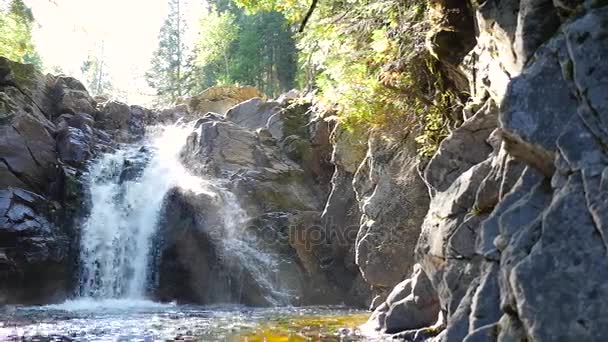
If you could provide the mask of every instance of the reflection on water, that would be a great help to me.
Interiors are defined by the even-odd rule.
[[[342,308],[315,307],[299,308],[251,308],[240,306],[200,307],[127,300],[84,301],[80,300],[59,305],[40,307],[8,307],[0,308],[0,341],[171,341],[176,340],[199,341],[245,341],[249,342],[262,341],[368,341],[371,337],[363,337],[357,327],[366,321],[368,314],[364,312]]]

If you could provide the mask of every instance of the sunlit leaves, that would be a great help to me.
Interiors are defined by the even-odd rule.
[[[41,63],[40,59],[35,49],[32,39],[32,26],[34,23],[34,18],[30,9],[24,4],[22,0],[0,0],[0,55],[15,61],[34,64],[40,67]]]
[[[311,21],[303,34],[299,36],[300,62],[305,74],[303,81],[308,88],[315,88],[318,100],[324,108],[334,108],[345,127],[353,131],[368,131],[375,128],[419,135],[420,153],[425,156],[432,155],[440,142],[455,124],[451,118],[455,97],[450,94],[441,81],[443,76],[432,67],[433,62],[425,47],[425,38],[428,24],[425,19],[426,0],[328,0],[320,1]],[[310,1],[296,3],[285,0],[234,0],[251,11],[260,11],[272,9],[283,10],[289,18],[298,21],[310,5]]]
[[[196,63],[200,66],[204,66],[214,62],[221,61],[226,64],[224,77],[229,79],[229,49],[238,36],[238,27],[235,22],[236,20],[235,16],[229,12],[219,12],[214,9],[212,9],[200,19],[200,38],[197,47],[197,56]]]

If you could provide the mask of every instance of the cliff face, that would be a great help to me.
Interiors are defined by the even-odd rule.
[[[277,250],[285,263],[280,268],[288,286],[296,292],[300,304],[348,303],[357,306],[370,305],[375,311],[366,326],[413,341],[542,341],[571,340],[600,341],[607,334],[608,263],[607,254],[608,127],[608,68],[603,61],[608,55],[608,10],[604,1],[497,0],[481,2],[434,0],[429,46],[457,88],[471,94],[462,116],[465,122],[445,139],[432,159],[423,162],[417,155],[413,133],[355,135],[290,96],[272,102],[256,98],[234,106],[223,116],[211,114],[193,104],[158,113],[114,102],[96,104],[77,81],[63,77],[43,76],[0,58],[0,214],[0,273],[4,280],[0,302],[42,302],[59,300],[69,292],[76,264],[78,203],[84,191],[78,177],[89,159],[100,151],[141,136],[145,124],[174,121],[180,117],[199,120],[182,153],[182,161],[191,172],[223,181],[250,217],[259,248]],[[159,298],[208,303],[215,292],[207,280],[236,270],[214,268],[214,241],[201,232],[216,221],[217,203],[176,191],[168,195],[162,235],[168,241],[158,260]],[[237,300],[256,305],[266,304],[251,278],[251,292]],[[34,274],[49,286],[29,289]],[[189,281],[176,287],[181,278]]]
[[[397,301],[390,302],[375,313],[370,322],[376,328],[390,332],[402,329],[401,338],[417,340],[430,338],[446,326],[435,341],[548,341],[580,339],[598,341],[606,334],[605,301],[606,254],[603,188],[606,164],[605,135],[606,91],[608,77],[602,59],[606,57],[606,23],[608,11],[602,2],[541,1],[488,1],[470,6],[477,28],[476,45],[460,62],[446,61],[467,77],[472,96],[467,108],[478,108],[475,112],[465,112],[466,121],[447,138],[424,170],[423,177],[429,189],[431,200],[416,248],[416,260],[430,281],[440,304],[441,319],[437,326],[424,328],[415,319],[406,324],[407,316],[425,305],[418,305],[408,310]],[[391,323],[398,315],[402,325],[396,330]],[[445,10],[452,4],[442,2]]]
[[[79,220],[86,212],[86,192],[83,175],[88,160],[99,152],[111,150],[118,142],[136,139],[142,135],[148,112],[140,107],[113,102],[97,104],[78,80],[63,76],[42,75],[31,66],[18,64],[0,57],[0,276],[2,280],[0,287],[0,303],[43,303],[60,301],[71,294],[78,274],[78,254]]]

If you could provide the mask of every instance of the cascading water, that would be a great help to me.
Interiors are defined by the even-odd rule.
[[[242,238],[242,231],[248,218],[246,213],[240,206],[235,195],[224,189],[219,180],[213,181],[194,176],[186,170],[179,159],[179,154],[193,128],[193,124],[178,124],[170,126],[151,128],[148,136],[154,137],[145,144],[128,146],[101,157],[90,169],[89,180],[92,208],[81,232],[81,274],[80,297],[99,299],[144,299],[149,281],[153,242],[165,196],[174,186],[198,194],[206,193],[221,202],[224,237],[219,246],[224,260],[245,269],[268,294],[267,299],[274,304],[288,304],[291,296],[280,285],[272,281],[278,263],[274,255],[257,250],[255,244]]]
[[[97,298],[143,298],[149,269],[149,258],[152,238],[156,230],[158,218],[166,192],[176,186],[198,193],[206,191],[207,185],[205,181],[189,174],[180,163],[178,156],[191,130],[191,125],[177,125],[158,128],[149,135],[156,137],[145,145],[131,146],[103,156],[91,167],[90,174],[91,212],[82,229],[81,238],[81,296]],[[135,175],[129,173],[141,173]]]

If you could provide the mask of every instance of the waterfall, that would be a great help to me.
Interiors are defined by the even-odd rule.
[[[227,262],[245,269],[268,294],[267,300],[274,304],[289,304],[290,295],[272,280],[277,268],[278,262],[276,255],[259,251],[253,242],[242,238],[242,233],[248,218],[246,212],[241,208],[235,195],[225,189],[220,180],[205,179],[190,174],[181,163],[179,154],[193,129],[193,124],[181,124],[150,128],[148,136],[152,138],[142,144],[125,146],[112,153],[104,154],[91,165],[88,176],[89,191],[91,196],[90,212],[81,230],[80,273],[80,298],[105,299],[145,299],[151,273],[153,240],[157,231],[165,196],[174,186],[197,194],[205,193],[220,201],[225,237],[218,246]]]
[[[148,275],[151,244],[157,225],[165,194],[173,187],[177,186],[198,193],[207,191],[207,182],[188,173],[179,160],[179,153],[192,129],[190,125],[177,124],[172,126],[159,127],[149,133],[154,138],[145,144],[125,147],[103,156],[92,165],[89,174],[89,188],[91,196],[91,211],[81,231],[81,279],[80,294],[85,297],[102,298],[144,298]]]

